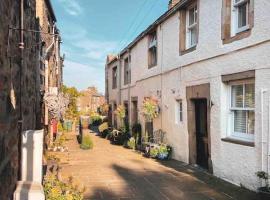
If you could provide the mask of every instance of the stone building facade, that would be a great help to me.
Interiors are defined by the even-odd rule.
[[[77,100],[77,105],[78,111],[87,112],[97,112],[99,107],[103,104],[105,103],[105,97],[101,94],[98,91],[96,87],[88,87],[86,90],[80,91],[81,95]]]
[[[41,113],[40,103],[41,99],[40,92],[40,74],[39,67],[40,37],[39,33],[28,31],[31,30],[38,30],[39,26],[35,15],[36,9],[35,4],[35,0],[29,0],[23,4],[24,18],[23,23],[24,32],[19,31],[21,19],[20,11],[21,5],[21,0],[9,0],[7,1],[0,1],[0,11],[1,15],[0,20],[0,104],[0,199],[5,200],[12,199],[12,195],[16,187],[16,183],[20,178],[20,163],[21,135],[23,131],[41,129],[40,119]],[[21,33],[23,33],[23,44],[21,44]],[[24,47],[21,52],[19,46]]]
[[[36,0],[36,16],[39,20],[39,27],[41,31],[41,38],[42,48],[40,64],[41,76],[42,82],[41,89],[43,94],[48,93],[53,93],[58,94],[63,84],[63,69],[62,71],[64,59],[60,54],[61,39],[60,32],[56,25],[57,20],[50,0]],[[48,113],[46,106],[44,106],[44,115],[45,117],[44,122],[45,126],[48,126],[50,117]]]
[[[166,132],[167,143],[173,147],[173,158],[191,164],[201,166],[218,177],[254,190],[262,184],[255,174],[258,171],[270,172],[269,110],[270,102],[270,70],[269,59],[270,45],[269,0],[258,1],[254,0],[244,1],[238,4],[233,0],[180,0],[143,32],[116,56],[108,56],[106,67],[106,99],[113,112],[119,104],[127,105],[130,127],[137,119],[145,131],[145,121],[140,112],[143,100],[147,97],[152,96],[158,100],[160,108],[160,116],[153,121],[154,130],[161,129]],[[117,124],[111,111],[112,123]],[[131,79],[125,82],[125,76]],[[245,10],[244,14],[238,10]]]

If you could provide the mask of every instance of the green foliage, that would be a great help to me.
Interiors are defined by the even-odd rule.
[[[92,149],[94,144],[93,143],[93,142],[90,136],[89,135],[85,135],[84,137],[83,135],[81,146],[80,144],[80,148],[85,150]]]
[[[155,158],[158,156],[159,152],[159,148],[158,147],[154,147],[150,149],[150,157]]]
[[[266,189],[270,192],[269,181],[268,183],[269,177],[270,177],[268,173],[263,171],[259,171],[257,172],[256,173],[257,177],[263,180],[264,180]]]
[[[92,113],[90,116],[90,124],[94,126],[99,126],[102,122],[102,118],[99,114],[95,113]]]
[[[107,131],[109,127],[107,122],[105,122],[101,124],[98,129],[99,129],[99,133],[100,131],[101,133],[105,131],[106,129]]]
[[[64,130],[63,126],[61,122],[58,122],[57,126],[58,132],[64,132]]]
[[[136,146],[136,142],[135,138],[131,137],[127,143],[128,147],[131,149],[135,150]]]
[[[147,98],[143,101],[142,112],[143,116],[145,117],[146,121],[151,121],[155,118],[158,117],[159,112],[158,101],[155,99],[151,97],[152,98]]]
[[[67,183],[58,180],[56,175],[54,174],[50,174],[45,177],[43,185],[44,185],[44,189],[46,200],[83,200],[83,195],[84,189],[79,189],[78,186],[74,185],[72,177],[71,179],[70,177]]]
[[[108,114],[109,109],[109,105],[107,103],[103,103],[105,104],[102,104],[99,108],[101,114],[105,116]]]
[[[69,119],[73,119],[78,118],[79,114],[78,110],[77,109],[77,104],[76,106],[77,98],[82,95],[80,93],[75,87],[68,87],[64,85],[63,85],[62,89],[61,89],[63,93],[69,97],[69,103],[67,111],[66,110],[65,118]]]

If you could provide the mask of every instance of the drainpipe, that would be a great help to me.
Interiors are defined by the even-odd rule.
[[[270,162],[269,164],[270,158],[270,98],[269,96],[268,111],[268,142],[267,144],[268,148],[267,161],[267,165],[268,165],[267,169],[268,175],[270,172]],[[268,180],[269,182],[270,184],[270,180]]]
[[[119,95],[119,100],[118,104],[121,104],[121,99],[122,101],[121,96],[121,73],[122,75],[121,70],[122,70],[121,67],[121,56],[119,53],[118,57],[119,61],[119,69],[118,70],[119,78],[118,85],[119,83],[118,87]]]
[[[17,166],[22,166],[20,165],[21,161],[21,149],[22,143],[21,145],[23,125],[22,105],[22,79],[23,67],[24,61],[23,63],[24,45],[24,31],[23,33],[24,25],[24,0],[21,0],[20,3],[20,40],[19,47],[21,56],[20,60],[19,79],[19,94],[20,98],[19,105],[19,111],[18,130],[18,158],[19,156],[18,163],[19,165]],[[21,167],[19,167],[18,170],[18,179],[21,180]]]
[[[263,134],[264,132],[264,94],[268,91],[265,89],[261,89],[261,171],[264,171],[264,154],[263,156],[264,152],[264,143],[265,143]]]
[[[128,48],[128,61],[129,73],[128,80],[129,78],[128,83],[128,113],[129,117],[128,115],[129,123],[128,121],[129,125],[129,130],[131,130],[131,96],[130,92],[131,78],[131,68],[130,55],[131,57],[130,52],[130,51]]]

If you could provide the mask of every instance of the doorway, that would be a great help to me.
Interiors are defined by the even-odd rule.
[[[211,151],[211,141],[210,122],[211,107],[210,88],[210,84],[206,82],[206,84],[190,86],[186,87],[187,109],[188,126],[189,142],[189,163],[191,164],[198,165],[203,168],[208,170],[211,174],[213,172],[212,168]]]
[[[195,122],[196,142],[196,155],[197,153],[196,164],[206,169],[208,169],[208,159],[209,155],[208,148],[208,139],[207,120],[207,99],[196,99],[195,101],[194,99],[195,113]]]

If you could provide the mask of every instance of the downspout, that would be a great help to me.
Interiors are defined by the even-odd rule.
[[[265,140],[264,142],[264,137],[263,132],[264,134],[264,94],[265,94],[267,90],[265,89],[261,89],[261,171],[264,171],[264,146]]]
[[[19,47],[21,56],[20,60],[19,79],[19,94],[20,98],[19,105],[19,111],[18,130],[18,135],[19,133],[18,140],[18,158],[19,156],[18,163],[18,179],[21,180],[21,152],[22,154],[21,150],[22,142],[21,144],[22,136],[23,124],[22,105],[22,79],[23,67],[24,61],[23,63],[24,45],[24,31],[23,33],[24,25],[24,0],[21,0],[20,3],[20,40]]]
[[[52,43],[51,43],[45,51],[44,60],[45,58],[45,93],[48,93],[49,91],[49,62],[48,57],[47,57],[49,52],[52,48],[54,46],[55,40],[55,35],[54,35]],[[48,108],[45,104],[45,124],[46,126],[49,124],[48,109]],[[54,33],[54,29],[55,25],[53,25],[53,35]]]
[[[128,68],[129,67],[128,71],[129,69],[128,84],[128,113],[129,117],[128,115],[129,123],[128,121],[129,125],[129,130],[131,130],[131,97],[130,93],[131,77],[131,68],[130,55],[131,57],[130,52],[130,51],[128,48],[128,66],[129,64]]]
[[[267,145],[268,147],[267,162],[268,167],[267,170],[268,175],[270,172],[270,162],[269,164],[270,158],[270,98],[269,96],[268,111],[268,141]],[[269,182],[270,184],[270,180],[268,180]]]
[[[119,79],[118,83],[120,84],[118,86],[119,90],[118,88],[119,94],[119,100],[118,104],[121,104],[121,99],[122,101],[121,94],[121,73],[122,75],[121,70],[122,70],[121,65],[121,56],[119,53],[118,57],[119,61],[119,70],[118,68]]]
[[[164,43],[163,32],[163,28],[161,23],[160,28],[162,36],[162,41],[161,56],[161,93],[160,91],[161,95],[160,93],[161,97],[161,130],[163,130],[163,108],[164,110],[163,103],[163,47]]]

